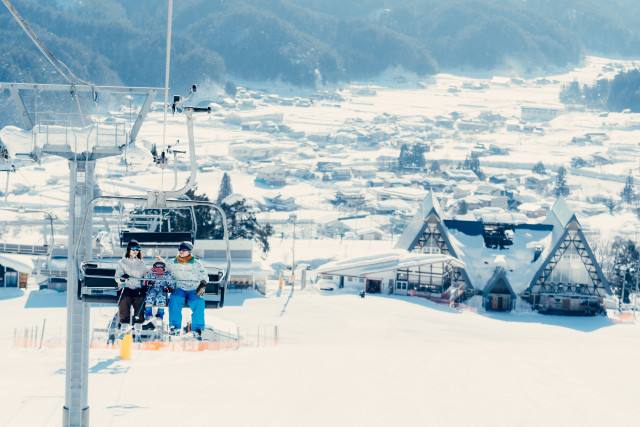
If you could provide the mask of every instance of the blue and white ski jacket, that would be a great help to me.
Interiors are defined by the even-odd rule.
[[[192,259],[185,263],[180,263],[177,258],[177,257],[166,264],[166,270],[176,281],[176,287],[188,291],[195,291],[199,285],[201,281],[209,282],[208,273],[202,264],[195,255],[192,255]]]
[[[146,285],[151,289],[156,287],[160,288],[160,292],[164,287],[175,289],[176,284],[171,274],[166,271],[160,274],[156,272],[150,271],[144,277],[145,280],[144,283]]]

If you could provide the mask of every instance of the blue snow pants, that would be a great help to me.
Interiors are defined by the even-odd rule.
[[[190,291],[186,291],[177,287],[171,295],[169,302],[169,325],[180,329],[182,325],[182,310],[186,300],[192,312],[192,330],[200,329],[204,331],[204,316],[205,302],[204,298],[196,296],[196,290]]]

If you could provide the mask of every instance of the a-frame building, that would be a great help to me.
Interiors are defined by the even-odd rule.
[[[451,243],[446,229],[441,218],[439,203],[430,191],[420,205],[418,210],[403,232],[395,246],[396,249],[401,249],[416,253],[437,254],[451,255],[456,258],[460,258],[457,254],[454,247]],[[450,286],[445,287],[440,291],[423,293],[423,296],[437,300],[447,299],[454,303],[463,297],[465,291],[470,283],[465,270],[457,268],[453,272]]]
[[[448,299],[451,303],[475,295],[483,295],[483,306],[488,309],[503,310],[513,308],[518,297],[527,302],[540,312],[566,314],[595,314],[604,311],[603,299],[611,290],[590,248],[578,221],[563,199],[558,199],[543,223],[526,223],[443,220],[438,202],[430,191],[396,244],[396,248],[418,253],[434,253],[450,255],[463,261],[467,267],[454,270],[450,287],[442,288],[442,294],[429,293],[422,295],[437,300]],[[492,304],[487,304],[489,297]]]
[[[601,312],[603,308],[603,298],[612,293],[608,283],[589,245],[578,220],[568,207],[563,199],[559,197],[544,222],[553,226],[553,238],[552,249],[536,273],[523,297],[529,300],[535,308],[542,312],[578,314],[584,313],[588,314]]]
[[[510,311],[514,306],[517,296],[510,284],[504,268],[500,267],[496,267],[493,275],[484,288],[482,293],[483,297],[483,304],[485,309],[495,311]]]

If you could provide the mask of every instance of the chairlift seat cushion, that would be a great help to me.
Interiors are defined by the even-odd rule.
[[[123,231],[121,237],[121,246],[125,248],[131,240],[135,240],[143,246],[147,245],[178,246],[181,241],[194,241],[193,236],[191,232],[139,232]]]
[[[110,287],[117,288],[117,283],[114,279],[116,270],[112,268],[103,268],[91,267],[87,266],[84,273],[85,275],[85,287],[99,287],[101,288]],[[90,277],[92,276],[110,276],[108,277]]]

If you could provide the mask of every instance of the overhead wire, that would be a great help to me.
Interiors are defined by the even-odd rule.
[[[73,80],[88,86],[94,87],[94,85],[81,79],[72,72],[62,61],[55,57],[52,52],[49,51],[39,38],[31,26],[18,12],[9,0],[1,0],[16,20],[36,46],[52,65],[68,82],[73,84]],[[58,64],[67,71],[69,75],[65,74],[57,64]]]

